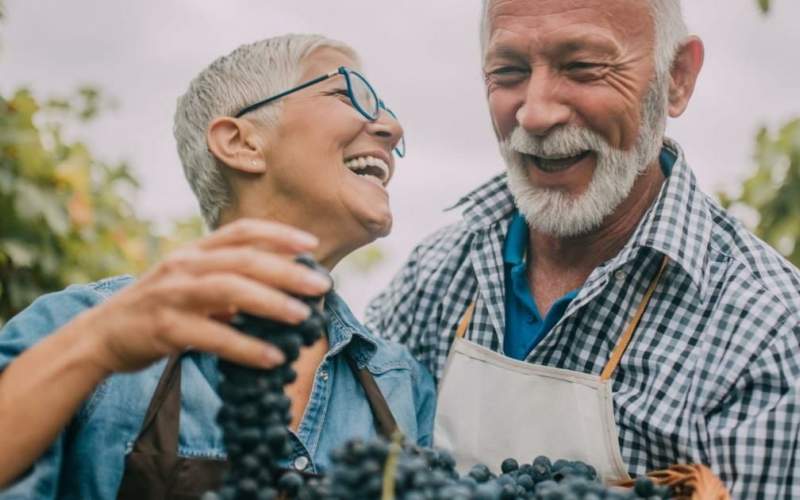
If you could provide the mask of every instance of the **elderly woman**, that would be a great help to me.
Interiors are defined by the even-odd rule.
[[[352,251],[388,233],[392,220],[386,186],[395,171],[394,152],[403,155],[402,128],[361,73],[356,53],[344,44],[316,36],[290,35],[248,44],[217,60],[196,77],[178,103],[174,130],[184,170],[213,233],[166,259],[140,279],[117,277],[44,296],[8,323],[0,335],[0,483],[9,486],[0,498],[102,498],[191,497],[218,484],[225,458],[221,432],[214,422],[218,408],[216,356],[256,367],[270,367],[282,362],[279,350],[234,330],[225,322],[238,310],[296,324],[308,316],[309,308],[291,296],[323,294],[331,286],[328,279],[291,261],[298,253],[309,252],[329,270]],[[295,365],[297,380],[286,389],[291,400],[293,455],[288,465],[309,472],[325,470],[329,451],[351,437],[375,435],[376,420],[362,384],[364,376],[375,380],[399,428],[412,441],[429,444],[435,400],[432,378],[402,348],[378,338],[361,326],[333,291],[326,296],[327,335],[302,353]]]

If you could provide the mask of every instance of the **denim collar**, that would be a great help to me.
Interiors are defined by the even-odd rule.
[[[359,367],[366,366],[377,350],[377,338],[364,326],[358,321],[344,301],[335,291],[331,291],[325,298],[324,309],[328,316],[328,332],[329,351],[328,355],[332,357],[345,350],[355,360]]]

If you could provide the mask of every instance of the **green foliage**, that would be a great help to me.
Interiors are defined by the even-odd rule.
[[[750,211],[756,220],[752,228],[757,235],[773,246],[797,266],[800,266],[800,119],[794,119],[772,132],[766,128],[761,129],[756,138],[756,169],[741,187],[741,192],[736,196],[720,194],[720,200],[725,207],[737,211]],[[768,14],[772,5],[771,0],[758,0],[758,6],[762,13]]]
[[[350,254],[337,265],[334,275],[337,283],[341,283],[350,276],[359,275],[366,276],[372,273],[384,263],[386,259],[386,254],[384,248],[378,243],[373,243],[355,251]]]
[[[757,235],[776,248],[796,265],[800,266],[800,119],[795,119],[773,132],[763,127],[757,135],[755,156],[757,167],[753,174],[743,183],[740,194],[734,197],[723,194],[719,196],[723,206],[736,210],[745,207],[758,214],[758,220],[753,229]]]
[[[155,235],[152,223],[137,216],[130,202],[139,187],[126,164],[110,164],[97,160],[83,143],[64,141],[62,128],[90,120],[106,105],[97,89],[85,87],[66,99],[50,99],[41,104],[26,90],[19,90],[9,100],[0,96],[0,324],[43,293],[63,288],[70,283],[85,282],[116,274],[142,272],[167,250],[200,234],[202,225],[198,218],[176,224],[170,238]]]

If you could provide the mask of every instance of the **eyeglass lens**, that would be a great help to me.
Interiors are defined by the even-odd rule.
[[[353,95],[357,102],[357,105],[361,108],[363,112],[368,114],[371,119],[377,119],[379,109],[377,96],[365,79],[359,74],[354,72],[350,72],[350,82]]]
[[[354,105],[368,115],[369,119],[374,120],[378,119],[382,105],[374,90],[362,75],[353,71],[349,71],[349,79],[352,93],[355,100]],[[405,157],[405,139],[401,137],[400,141],[395,148],[395,152],[401,157]],[[384,107],[393,119],[397,120],[397,116],[389,109]]]

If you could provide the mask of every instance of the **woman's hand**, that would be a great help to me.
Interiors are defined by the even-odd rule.
[[[234,330],[226,322],[237,312],[242,311],[293,324],[301,323],[310,313],[308,307],[289,294],[315,296],[325,293],[331,286],[331,279],[292,261],[298,254],[313,250],[317,243],[313,236],[282,224],[244,218],[225,226],[210,235],[172,254],[133,284],[77,318],[94,337],[90,359],[106,373],[138,370],[165,356],[188,349],[210,352],[237,363],[260,367],[272,367],[284,361],[280,351],[268,344]]]
[[[238,332],[225,324],[236,311],[244,311],[290,323],[299,323],[309,315],[308,308],[289,294],[320,295],[331,287],[330,279],[292,261],[296,254],[313,250],[317,243],[314,237],[285,225],[257,220],[239,220],[171,255],[139,280],[99,305],[82,313],[22,353],[0,373],[0,489],[36,460],[54,440],[95,387],[110,374],[141,369],[165,356],[191,348],[216,354],[233,362],[268,368],[282,362],[282,354],[272,346]]]

